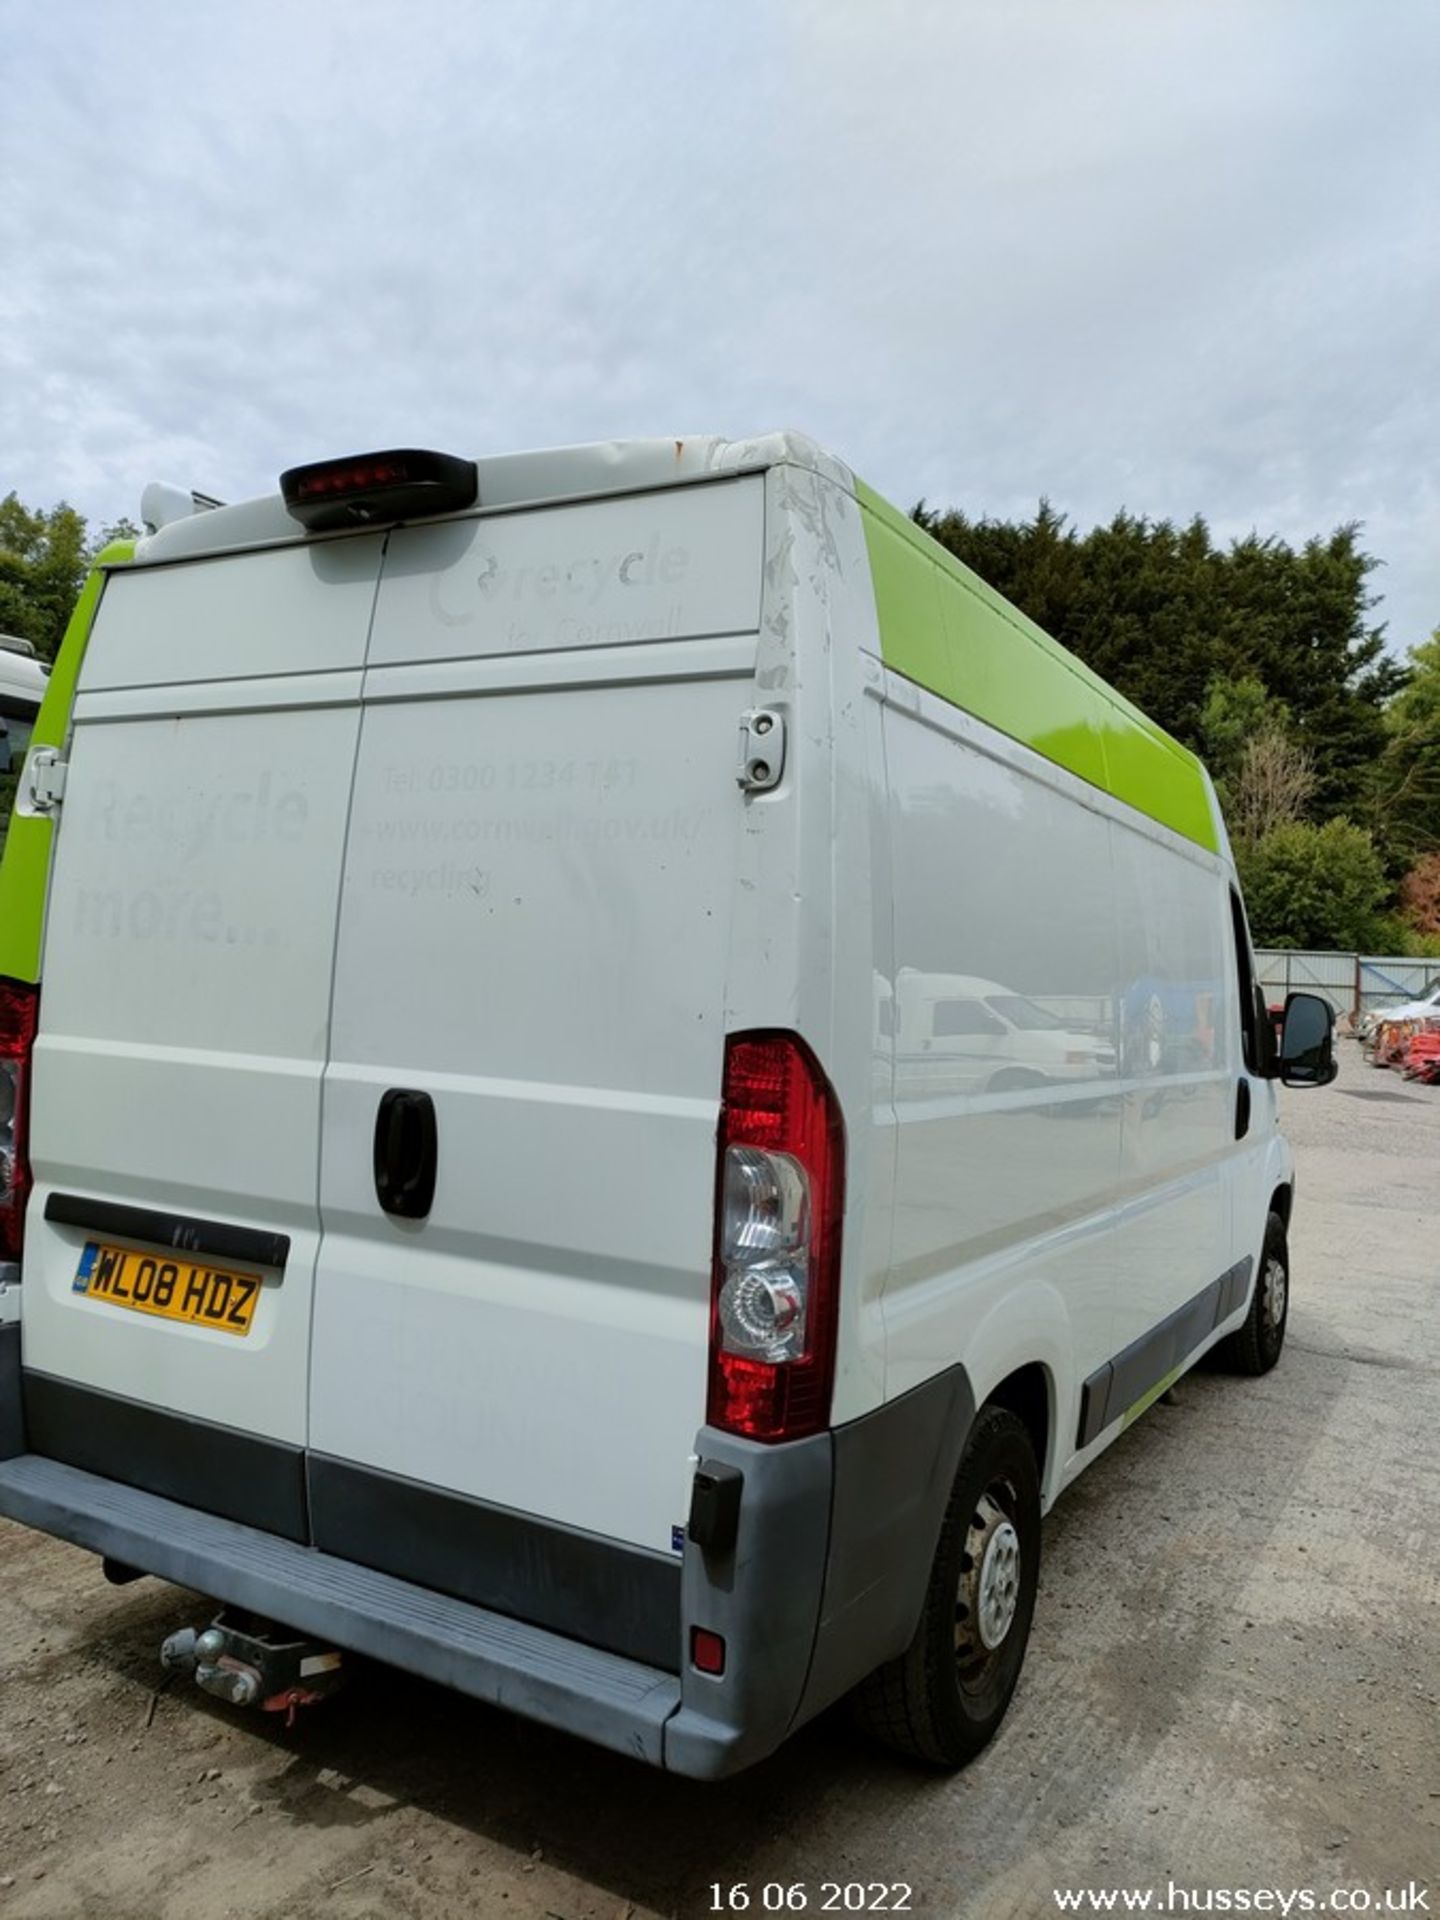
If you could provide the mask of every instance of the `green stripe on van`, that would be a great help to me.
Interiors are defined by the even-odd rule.
[[[857,481],[874,585],[883,656],[889,667],[1211,852],[1219,852],[1219,838],[1205,775],[1196,758],[888,502]]]
[[[1185,1371],[1188,1362],[1181,1362],[1123,1412],[1122,1431],[1140,1417],[1178,1381]]]
[[[51,818],[20,816],[17,811],[10,821],[0,865],[0,974],[25,983],[38,982],[53,825]],[[68,738],[76,684],[104,584],[104,567],[124,564],[133,558],[134,542],[116,540],[103,549],[88,576],[64,636],[37,719],[30,746],[64,747]]]

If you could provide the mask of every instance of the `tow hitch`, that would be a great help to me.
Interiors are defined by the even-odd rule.
[[[190,1673],[202,1689],[237,1706],[257,1706],[265,1712],[284,1712],[291,1726],[299,1707],[314,1705],[335,1692],[344,1681],[341,1652],[292,1637],[290,1630],[239,1611],[222,1610],[206,1629],[185,1628],[165,1638],[160,1651],[161,1664],[169,1674]]]

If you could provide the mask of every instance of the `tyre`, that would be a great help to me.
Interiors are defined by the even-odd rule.
[[[855,1715],[870,1734],[904,1755],[947,1770],[962,1766],[983,1749],[999,1727],[1018,1679],[1030,1631],[1040,1560],[1040,1478],[1027,1429],[1013,1413],[989,1406],[979,1413],[964,1450],[944,1519],[919,1625],[909,1648],[864,1681],[854,1696]]]
[[[1284,1222],[1273,1212],[1268,1216],[1258,1276],[1253,1290],[1249,1311],[1243,1325],[1218,1346],[1218,1357],[1222,1365],[1242,1375],[1259,1376],[1274,1367],[1282,1352],[1288,1315],[1289,1293],[1288,1247]]]

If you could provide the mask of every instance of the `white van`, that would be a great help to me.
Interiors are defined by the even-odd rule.
[[[919,1092],[1003,1092],[1059,1084],[1089,1083],[1115,1072],[1113,1003],[1103,995],[1083,1003],[1080,1013],[1044,1006],[999,982],[946,973],[924,973],[905,966],[894,983],[896,1074]]]
[[[1373,1038],[1382,1024],[1406,1021],[1440,1019],[1440,976],[1425,985],[1420,992],[1411,1000],[1365,1011],[1358,1022],[1357,1033],[1360,1038],[1367,1041]]]
[[[32,642],[18,637],[0,634],[0,776],[20,771],[48,683],[47,670],[37,657]],[[0,817],[0,837],[4,832],[4,819]]]
[[[1274,1061],[1222,822],[1200,764],[816,446],[794,435],[618,444],[475,461],[405,450],[292,469],[277,496],[178,519],[143,539],[66,644],[79,669],[72,728],[21,788],[25,874],[49,872],[43,900],[0,874],[0,912],[33,919],[32,947],[1,947],[0,1512],[246,1611],[201,1646],[197,1670],[231,1697],[295,1703],[254,1651],[259,1616],[316,1646],[365,1652],[684,1775],[732,1773],[847,1692],[884,1737],[933,1764],[959,1764],[990,1738],[1016,1685],[1035,1595],[1042,1511],[1177,1375],[1219,1341],[1245,1373],[1271,1367],[1284,1337],[1293,1174],[1273,1087],[1333,1076],[1329,1008],[1297,994]],[[983,1072],[960,1064],[960,1035],[982,1015]]]

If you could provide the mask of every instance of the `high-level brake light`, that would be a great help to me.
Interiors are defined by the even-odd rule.
[[[38,1014],[38,988],[0,979],[0,1262],[18,1262],[22,1252],[25,1211],[31,1188],[28,1134],[31,1061]]]
[[[431,516],[460,510],[475,505],[478,491],[477,463],[435,451],[403,449],[344,457],[293,468],[281,475],[281,492],[287,511],[310,531],[326,531]]]
[[[724,1430],[764,1441],[788,1440],[821,1430],[829,1421],[835,1355],[844,1175],[844,1133],[837,1099],[815,1057],[799,1037],[783,1031],[733,1035],[727,1043],[719,1147],[718,1210],[713,1279],[708,1422]]]

